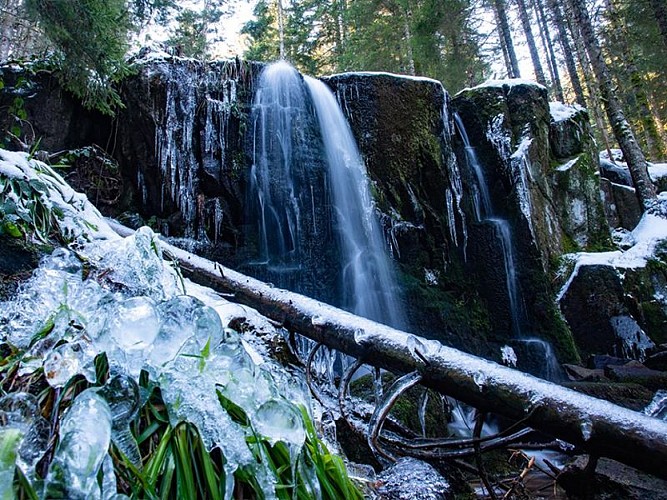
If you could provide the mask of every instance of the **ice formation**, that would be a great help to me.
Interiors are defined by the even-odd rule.
[[[226,460],[225,472],[230,475],[241,465],[251,468],[269,498],[276,481],[266,464],[257,462],[246,443],[246,437],[255,431],[271,442],[283,441],[295,450],[294,461],[306,438],[299,405],[309,405],[309,398],[302,384],[260,357],[236,331],[224,327],[234,315],[228,303],[217,295],[182,278],[165,260],[155,234],[146,227],[123,239],[117,236],[82,195],[71,192],[56,172],[49,172],[44,195],[47,203],[62,203],[64,191],[75,206],[64,206],[65,225],[77,239],[77,252],[62,248],[45,257],[31,278],[23,284],[15,298],[1,304],[0,339],[25,351],[22,375],[43,367],[48,384],[60,389],[79,374],[96,384],[94,360],[101,352],[106,354],[112,375],[108,381],[78,395],[60,421],[59,443],[44,485],[45,493],[69,497],[110,498],[117,493],[108,451],[111,441],[133,462],[141,463],[137,445],[128,428],[140,406],[139,376],[143,369],[161,389],[173,426],[184,420],[195,425],[208,449],[220,447]],[[30,446],[31,451],[22,452],[28,443],[37,443],[45,435],[33,396],[13,394],[0,399],[0,440],[9,450],[0,463],[0,484],[19,464],[29,481],[34,475],[34,466],[44,446]],[[9,178],[43,179],[38,173],[49,168],[23,155],[0,151],[0,181]],[[219,394],[245,411],[251,426],[245,427],[232,420],[220,403]],[[246,308],[243,315],[250,323],[260,315]],[[231,497],[234,482],[227,481],[227,497]],[[84,278],[82,259],[91,265]],[[259,329],[266,327],[258,318]]]

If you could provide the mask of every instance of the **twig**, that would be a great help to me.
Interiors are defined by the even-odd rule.
[[[475,455],[475,459],[479,475],[492,500],[496,500],[497,498],[493,487],[490,482],[482,461],[481,448],[479,441],[486,414],[483,412],[477,411],[475,424],[473,432],[473,436],[475,440],[473,444]]]

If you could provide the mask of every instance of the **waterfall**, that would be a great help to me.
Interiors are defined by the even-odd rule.
[[[322,81],[305,76],[306,83],[311,95],[319,122],[326,155],[337,230],[342,249],[342,306],[359,315],[398,327],[405,326],[402,311],[396,292],[397,288],[392,265],[389,259],[382,230],[376,215],[365,167],[350,128],[333,94]]]
[[[294,136],[298,131],[299,116],[305,112],[303,105],[305,95],[301,80],[296,70],[283,61],[269,66],[262,72],[253,105],[253,161],[250,174],[251,205],[256,203],[256,212],[259,216],[257,233],[260,264],[279,266],[298,266],[301,252],[299,235],[301,228],[301,212],[296,193],[298,187],[300,163],[295,160],[294,143],[300,139]]]
[[[397,327],[405,326],[392,264],[389,258],[382,229],[376,215],[365,167],[348,124],[331,91],[319,80],[305,77],[305,81],[293,67],[283,61],[267,66],[260,76],[253,104],[252,120],[253,162],[250,172],[248,191],[249,219],[255,225],[250,236],[256,246],[256,259],[249,264],[257,277],[341,307],[362,316]]]
[[[475,150],[471,145],[463,123],[459,115],[455,113],[454,118],[457,129],[464,144],[466,159],[477,183],[473,188],[473,200],[475,213],[478,221],[490,224],[502,254],[506,289],[511,322],[511,332],[514,337],[513,346],[521,346],[518,367],[548,380],[556,381],[562,379],[562,371],[551,346],[547,341],[528,336],[522,326],[522,317],[521,304],[512,237],[509,222],[505,219],[500,217],[494,212],[493,205],[486,180]],[[534,361],[526,363],[526,358]]]
[[[494,211],[487,183],[481,166],[477,158],[476,151],[471,145],[463,123],[459,115],[455,112],[454,120],[464,145],[467,163],[474,174],[476,182],[474,189],[474,207],[478,222],[485,222],[492,225],[494,234],[499,244],[502,253],[505,276],[505,282],[510,312],[512,333],[517,337],[521,336],[521,314],[516,267],[510,228],[508,221],[497,216]]]

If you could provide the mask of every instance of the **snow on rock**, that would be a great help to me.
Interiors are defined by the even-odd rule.
[[[560,102],[550,102],[549,105],[550,113],[551,117],[554,122],[559,122],[564,121],[570,119],[578,113],[584,110],[584,108],[576,104],[572,105],[568,105]]]
[[[667,176],[667,163],[653,163],[649,165],[648,171],[652,181],[656,182],[661,179]]]
[[[625,250],[620,250],[604,252],[583,252],[570,254],[565,257],[570,263],[574,263],[574,268],[569,278],[558,294],[557,301],[563,297],[581,267],[585,265],[605,265],[620,269],[632,269],[645,267],[649,259],[653,258],[657,245],[667,239],[667,191],[659,194],[655,205],[644,214],[635,229],[630,232],[615,233],[616,239],[621,238],[624,246],[629,247]]]
[[[577,163],[580,158],[578,155],[577,157],[563,164],[556,168],[557,171],[561,172],[565,172],[569,170]]]
[[[463,92],[470,90],[475,90],[483,88],[496,87],[500,88],[505,87],[509,87],[510,89],[515,86],[531,86],[547,90],[544,86],[534,81],[522,79],[490,79],[476,86],[469,88],[464,89]]]

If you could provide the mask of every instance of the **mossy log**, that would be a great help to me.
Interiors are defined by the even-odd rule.
[[[575,445],[592,455],[607,457],[663,478],[667,478],[667,423],[537,378],[423,338],[359,317],[331,306],[286,290],[278,289],[185,251],[163,244],[162,248],[178,262],[184,275],[196,282],[229,295],[231,300],[254,308],[263,315],[307,337],[373,365],[398,373],[420,372],[424,385],[486,412],[492,412],[517,421],[522,420],[530,427]],[[127,236],[130,231],[113,224],[114,229]]]

